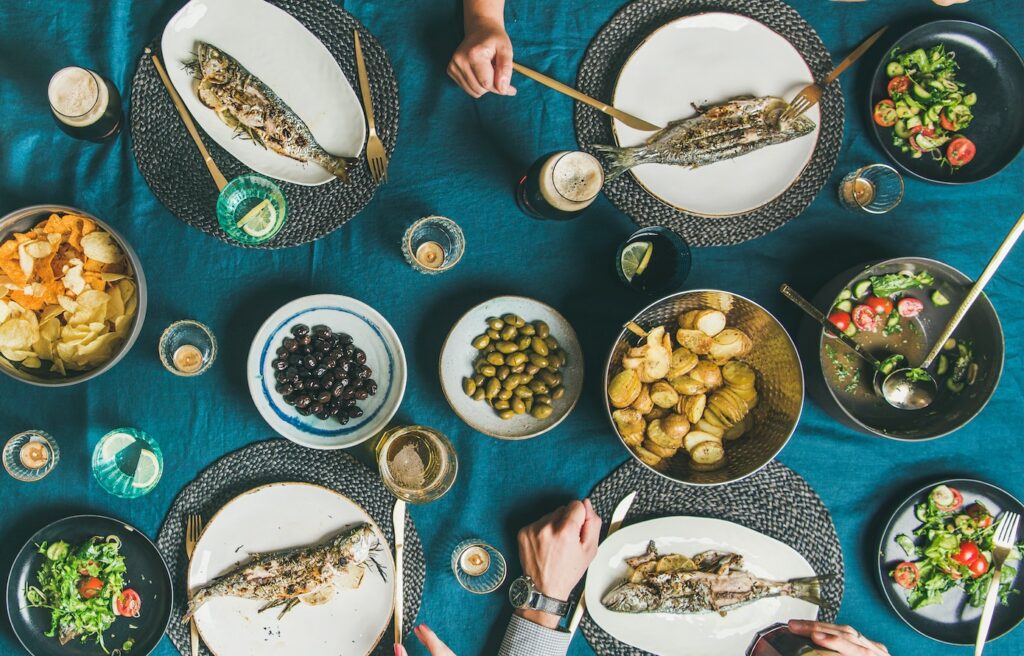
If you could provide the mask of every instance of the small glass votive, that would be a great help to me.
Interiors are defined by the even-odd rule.
[[[217,341],[211,330],[200,322],[192,320],[179,320],[167,327],[161,336],[158,349],[161,362],[168,371],[179,376],[196,376],[205,372],[213,364],[217,354]]]
[[[872,164],[860,168],[844,177],[839,188],[839,200],[846,209],[856,212],[864,212],[874,214],[882,214],[892,210],[901,202],[904,191],[904,184],[901,175],[893,168],[884,164]]]
[[[440,216],[429,216],[420,219],[411,225],[404,234],[402,244],[403,256],[412,267],[422,273],[431,274],[440,273],[454,267],[462,257],[465,247],[465,239],[461,229],[453,220]]]
[[[490,545],[478,539],[468,539],[459,543],[452,552],[452,570],[459,584],[468,591],[475,594],[487,594],[499,588],[506,578],[506,561],[499,551]]]
[[[41,480],[49,474],[57,464],[60,458],[60,450],[55,440],[48,434],[40,430],[29,430],[10,437],[3,450],[3,461],[5,469],[14,478],[23,482],[33,482]]]

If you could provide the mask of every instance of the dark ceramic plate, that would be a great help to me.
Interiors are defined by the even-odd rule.
[[[37,552],[37,545],[44,541],[51,543],[61,540],[76,546],[92,537],[114,535],[120,539],[127,569],[125,584],[139,593],[142,600],[141,615],[137,618],[118,618],[103,637],[108,650],[120,648],[128,638],[134,641],[131,651],[132,656],[146,656],[157,646],[167,627],[173,603],[172,585],[168,569],[156,546],[140,531],[116,519],[94,515],[80,515],[65,518],[50,524],[33,535],[19,551],[13,563],[8,581],[6,599],[8,615],[17,636],[27,651],[34,656],[105,656],[103,649],[90,639],[85,642],[76,639],[61,647],[58,638],[45,636],[51,625],[50,610],[26,607],[25,586],[37,584],[36,574],[45,557]]]
[[[894,582],[888,573],[899,563],[907,559],[905,552],[894,540],[899,533],[912,536],[913,532],[921,523],[914,515],[915,506],[924,501],[936,485],[943,484],[956,488],[963,496],[965,505],[981,500],[995,517],[1006,510],[1024,514],[1024,505],[1009,493],[989,483],[968,479],[957,479],[936,482],[920,489],[904,501],[895,512],[882,533],[878,555],[878,575],[883,592],[893,609],[904,622],[923,635],[938,641],[956,645],[974,645],[982,609],[969,606],[965,593],[953,589],[946,593],[942,604],[912,610],[907,602],[906,591]],[[997,605],[993,617],[988,640],[999,638],[1014,629],[1024,618],[1024,594],[1010,594],[1008,606]],[[1020,589],[1024,583],[1018,570],[1013,586]]]
[[[933,159],[927,153],[917,160],[892,145],[893,128],[884,128],[870,121],[882,148],[896,164],[911,174],[930,181],[949,184],[962,184],[980,181],[997,173],[1013,160],[1024,145],[1024,114],[1021,110],[1021,100],[1024,96],[1024,62],[1016,51],[1002,36],[988,28],[968,21],[940,20],[921,25],[902,36],[886,51],[875,72],[871,88],[869,117],[878,101],[889,97],[886,88],[889,79],[885,71],[893,47],[905,53],[918,48],[928,49],[940,43],[955,53],[959,68],[955,79],[966,84],[966,92],[977,92],[978,100],[974,108],[974,120],[962,133],[977,145],[977,154],[971,162],[955,171]]]

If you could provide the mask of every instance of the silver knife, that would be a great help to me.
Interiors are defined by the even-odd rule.
[[[393,519],[395,542],[394,546],[395,552],[395,607],[394,611],[395,643],[401,645],[403,637],[403,604],[404,600],[403,585],[403,558],[404,536],[406,509],[406,501],[398,500],[394,506]]]
[[[637,495],[637,491],[633,491],[627,495],[621,500],[613,511],[606,535],[605,540],[619,529]],[[583,617],[585,609],[585,587],[567,628],[571,640]]]

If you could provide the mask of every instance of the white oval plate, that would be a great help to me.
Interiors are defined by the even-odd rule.
[[[743,568],[755,576],[782,581],[815,575],[813,569],[801,555],[783,543],[740,525],[717,519],[694,517],[665,517],[628,526],[619,530],[601,544],[587,575],[585,591],[587,610],[598,625],[618,640],[660,656],[720,656],[724,654],[745,654],[756,632],[776,622],[785,622],[791,619],[816,619],[817,607],[805,601],[783,597],[763,599],[731,611],[724,617],[714,613],[694,615],[649,614],[632,614],[609,611],[600,602],[605,593],[624,578],[627,570],[625,559],[645,553],[649,540],[654,540],[660,554],[677,553],[689,556],[711,549],[743,555]]]
[[[800,53],[783,37],[762,24],[747,17],[726,13],[706,13],[678,18],[655,31],[631,55],[620,72],[613,98],[614,106],[659,125],[696,115],[691,105],[717,104],[742,95],[764,96],[773,95],[790,101],[802,88],[813,81],[811,71]],[[751,211],[773,200],[793,184],[810,160],[817,143],[820,126],[820,110],[816,105],[805,114],[818,126],[812,134],[781,144],[769,146],[742,156],[695,169],[665,164],[644,164],[629,171],[643,188],[667,205],[689,213],[708,216],[729,216]],[[641,144],[653,133],[635,130],[615,120],[612,127],[618,145],[629,146]]]
[[[583,356],[575,331],[565,318],[553,308],[536,300],[518,296],[500,296],[487,301],[471,309],[455,323],[442,348],[439,366],[442,389],[449,404],[458,416],[471,427],[492,437],[513,440],[535,437],[554,428],[572,411],[580,395],[583,381]],[[508,313],[516,314],[528,322],[541,320],[547,323],[551,333],[558,341],[567,357],[567,365],[561,370],[565,396],[553,403],[554,412],[546,419],[538,420],[527,414],[515,416],[508,420],[502,420],[486,402],[473,400],[464,393],[461,380],[473,373],[473,364],[478,352],[472,345],[473,339],[487,330],[487,318],[498,317]]]
[[[366,132],[363,112],[355,92],[336,61],[320,40],[288,13],[262,0],[191,0],[175,14],[164,29],[161,42],[162,58],[170,80],[189,111],[205,132],[224,149],[251,169],[267,176],[302,185],[321,185],[335,177],[315,163],[304,164],[264,148],[251,141],[234,137],[234,131],[220,120],[213,110],[202,104],[195,91],[195,81],[182,63],[194,58],[195,41],[204,41],[226,52],[270,88],[305,122],[317,141],[327,152],[338,156],[355,157],[361,152]]]
[[[379,434],[398,410],[404,395],[407,377],[405,354],[398,336],[384,317],[371,307],[353,298],[337,295],[323,294],[299,298],[285,305],[269,317],[256,334],[248,355],[247,376],[251,395],[259,412],[275,431],[285,438],[310,448],[329,449],[348,448]],[[336,332],[346,333],[353,337],[355,346],[366,352],[366,363],[373,371],[371,378],[379,384],[377,394],[357,403],[365,414],[342,425],[334,418],[321,420],[311,415],[302,417],[276,390],[272,362],[284,338],[291,335],[290,328],[299,322],[311,326],[326,325]]]
[[[249,558],[249,553],[264,553],[314,544],[361,523],[369,523],[375,528],[383,547],[376,556],[386,575],[386,581],[376,571],[367,571],[359,589],[339,590],[329,602],[317,607],[300,603],[279,620],[280,607],[257,613],[264,601],[229,597],[213,598],[201,607],[194,617],[204,643],[217,656],[279,656],[283,654],[302,654],[306,656],[335,656],[371,653],[387,628],[393,611],[394,589],[394,567],[390,547],[376,523],[359,505],[333,490],[306,483],[276,483],[253,489],[231,500],[218,511],[204,529],[189,566],[188,587],[194,592]]]

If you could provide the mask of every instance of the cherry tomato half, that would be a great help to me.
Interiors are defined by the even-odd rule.
[[[890,96],[893,97],[897,94],[904,94],[909,90],[911,82],[910,78],[904,75],[892,78],[887,85],[887,90]]]
[[[920,576],[918,568],[914,563],[906,561],[899,564],[894,571],[894,579],[900,586],[906,589],[913,589],[917,586]]]
[[[950,487],[948,488],[953,495],[953,500],[951,504],[947,505],[936,503],[936,508],[944,512],[952,512],[958,510],[963,504],[963,496],[956,488]]]
[[[989,564],[984,555],[979,555],[975,560],[971,561],[968,567],[973,578],[979,578],[987,572],[989,568]]]
[[[978,527],[983,528],[991,527],[993,519],[987,508],[981,502],[976,502],[967,507],[966,512],[972,519],[974,519]]]
[[[873,309],[876,314],[888,316],[891,312],[893,308],[893,303],[889,300],[890,299],[872,296],[866,299],[865,303]]]
[[[78,586],[78,591],[81,597],[85,599],[90,599],[96,596],[102,589],[104,584],[98,577],[88,577],[81,580]]]
[[[957,137],[950,142],[947,148],[946,156],[952,166],[957,167],[965,165],[973,159],[976,153],[976,147],[974,143],[965,137]]]
[[[880,321],[873,308],[867,305],[858,305],[853,310],[852,317],[854,325],[861,331],[874,332],[879,328]]]
[[[962,541],[959,546],[959,550],[952,556],[952,559],[957,562],[964,565],[969,565],[980,556],[980,551],[978,547],[975,543],[968,541]]]
[[[832,323],[841,331],[846,331],[850,325],[851,319],[851,315],[846,312],[834,312],[829,315],[828,319]]]
[[[900,315],[904,317],[912,317],[916,316],[922,312],[924,308],[924,304],[919,299],[911,297],[906,297],[899,300],[897,304],[897,308]]]
[[[875,105],[873,117],[875,122],[882,127],[890,127],[894,126],[898,118],[896,112],[894,102],[890,99],[884,99]]]
[[[948,116],[949,108],[947,107],[939,115],[941,125],[944,129],[953,132],[957,132],[960,128],[956,122]]]
[[[119,595],[115,595],[113,599],[113,610],[116,615],[128,617],[138,617],[141,609],[141,597],[137,592],[130,588],[125,588]]]

